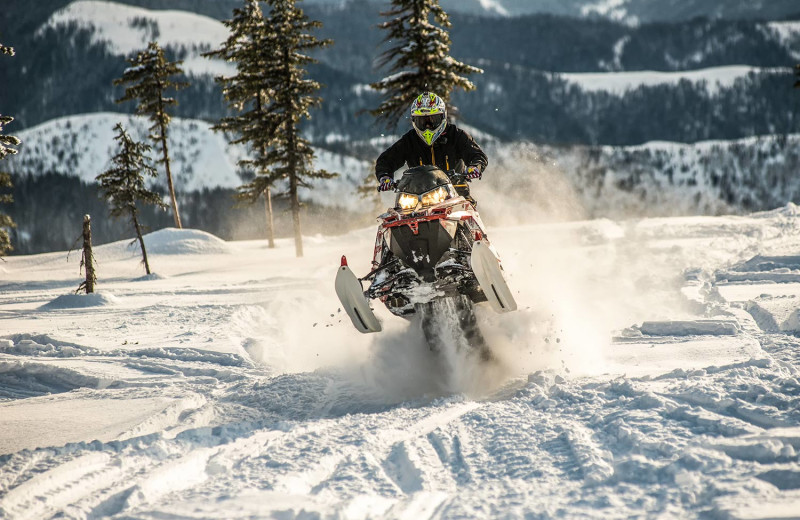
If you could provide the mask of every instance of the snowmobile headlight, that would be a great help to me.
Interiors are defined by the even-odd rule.
[[[438,204],[442,202],[448,198],[449,194],[448,190],[444,186],[440,186],[435,189],[428,192],[422,195],[422,206],[429,206]]]
[[[416,208],[419,202],[419,198],[417,195],[406,193],[399,193],[397,200],[397,206],[402,210],[410,210]]]

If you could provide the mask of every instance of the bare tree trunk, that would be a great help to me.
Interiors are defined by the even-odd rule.
[[[289,123],[287,124],[288,138],[287,145],[290,187],[289,193],[291,204],[296,252],[297,257],[303,257],[303,248],[300,221],[300,206],[298,194],[298,186],[296,129]]]
[[[273,212],[271,196],[271,188],[267,187],[264,192],[265,201],[265,205],[267,224],[268,242],[269,248],[275,248],[274,233],[274,227]]]
[[[167,145],[166,128],[162,126],[162,148],[166,174],[169,192],[171,200],[171,204],[174,216],[174,221],[175,225],[178,229],[182,229],[182,225],[179,212],[171,171]]]
[[[271,196],[271,188],[268,184],[264,191],[268,244],[268,248],[275,248],[274,235],[274,224],[272,203]],[[259,90],[255,97],[257,111],[260,115],[263,114],[262,95],[263,91]],[[268,153],[267,147],[262,144],[260,148],[261,159],[264,160]],[[267,171],[262,171],[262,175],[267,175]]]
[[[303,257],[303,247],[300,220],[300,205],[298,195],[298,183],[296,170],[290,173],[290,191],[292,215],[293,219],[296,253],[297,257]]]
[[[298,165],[298,156],[297,129],[291,117],[286,120],[287,143],[288,173],[290,184],[290,188],[289,192],[293,222],[296,253],[296,257],[303,257],[303,252],[302,236],[300,225],[300,206],[298,194],[298,168],[302,165]],[[288,46],[283,46],[283,66],[286,85],[291,85],[290,55]]]
[[[168,186],[174,218],[175,225],[178,229],[182,229],[182,225],[181,221],[171,173],[167,141],[167,130],[166,126],[163,122],[164,114],[164,108],[161,95],[159,95],[158,107],[159,113],[158,115],[161,134],[161,138],[162,150]]]
[[[132,219],[140,246],[142,252],[143,262],[145,266],[147,275],[150,275],[151,273],[147,256],[145,245],[138,220],[135,210],[132,214]]]
[[[82,262],[85,268],[85,290],[87,294],[94,292],[94,286],[96,279],[93,263],[93,259],[91,237],[91,220],[90,215],[84,215],[83,226],[83,245]]]

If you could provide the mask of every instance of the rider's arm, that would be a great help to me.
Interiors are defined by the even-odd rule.
[[[470,134],[460,128],[455,142],[467,168],[471,166],[478,166],[483,173],[488,165],[488,158],[481,148],[474,140]]]
[[[386,176],[393,177],[394,172],[402,166],[406,161],[406,146],[405,139],[401,138],[379,156],[376,161],[375,168],[375,172],[376,178],[380,180],[381,177]]]

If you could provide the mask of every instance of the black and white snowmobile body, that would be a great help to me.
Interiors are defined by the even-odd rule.
[[[344,257],[336,279],[337,294],[355,327],[365,333],[381,331],[380,322],[369,307],[368,300],[379,300],[395,315],[409,318],[418,314],[422,317],[424,331],[434,312],[452,312],[457,316],[468,337],[476,326],[472,306],[486,301],[495,312],[516,311],[517,305],[505,279],[499,257],[489,241],[484,225],[471,199],[460,194],[458,188],[465,185],[464,175],[448,174],[433,166],[419,166],[407,170],[395,185],[396,205],[380,216],[372,263],[373,270],[359,280],[347,266]],[[361,282],[370,282],[365,291]]]

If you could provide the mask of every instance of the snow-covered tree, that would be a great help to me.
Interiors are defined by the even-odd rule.
[[[378,108],[369,112],[390,128],[394,127],[415,98],[423,91],[431,90],[448,102],[453,88],[460,88],[466,91],[474,90],[475,86],[464,75],[484,72],[480,69],[455,60],[449,54],[451,42],[447,30],[451,25],[449,18],[439,4],[439,0],[391,0],[391,9],[380,14],[389,19],[377,26],[387,31],[384,42],[391,46],[380,56],[377,63],[379,67],[389,66],[390,75],[370,85],[384,95],[384,99]],[[450,113],[455,113],[455,107],[451,107]]]
[[[0,115],[0,160],[4,159],[6,156],[16,154],[18,151],[14,147],[20,145],[20,140],[15,136],[3,134],[3,126],[13,121],[13,117]],[[0,213],[0,255],[13,249],[11,245],[8,229],[16,225],[8,214]],[[0,188],[9,188],[13,187],[10,174],[0,171]],[[0,54],[14,56],[14,48],[0,44]],[[13,197],[9,194],[0,194],[0,203],[9,203],[13,202]]]
[[[272,163],[267,155],[274,138],[274,122],[267,117],[268,91],[271,79],[268,75],[272,72],[264,65],[272,59],[272,50],[262,43],[267,40],[269,30],[257,0],[246,0],[243,8],[234,9],[232,19],[221,22],[230,29],[230,35],[221,48],[204,54],[205,57],[222,59],[236,64],[237,72],[234,76],[219,76],[214,79],[222,86],[224,96],[236,114],[222,119],[211,129],[222,132],[231,137],[231,143],[248,145],[254,155],[237,162],[243,170],[256,172],[254,179],[238,188],[237,198],[246,203],[255,203],[262,195],[265,201],[268,247],[275,247],[272,202],[272,187],[280,176],[271,169]]]
[[[138,216],[137,202],[167,208],[159,194],[148,189],[145,185],[145,176],[157,177],[157,170],[150,164],[146,154],[152,149],[149,145],[134,141],[119,122],[114,128],[118,133],[115,139],[118,143],[119,151],[113,158],[111,168],[98,175],[96,179],[99,183],[101,192],[111,205],[110,216],[115,217],[129,217],[133,226],[141,249],[143,261],[147,275],[151,273]]]
[[[168,128],[171,118],[167,111],[168,106],[178,105],[176,99],[164,96],[167,90],[177,91],[186,87],[188,83],[175,81],[171,78],[184,74],[181,68],[182,61],[168,62],[163,50],[157,42],[151,42],[146,50],[141,51],[134,57],[127,60],[130,65],[124,72],[121,78],[114,80],[114,85],[127,85],[124,96],[116,101],[119,103],[133,100],[137,102],[136,114],[147,116],[151,120],[150,137],[161,149],[161,158],[156,162],[164,164],[175,224],[178,229],[182,227],[170,164],[168,145]]]

